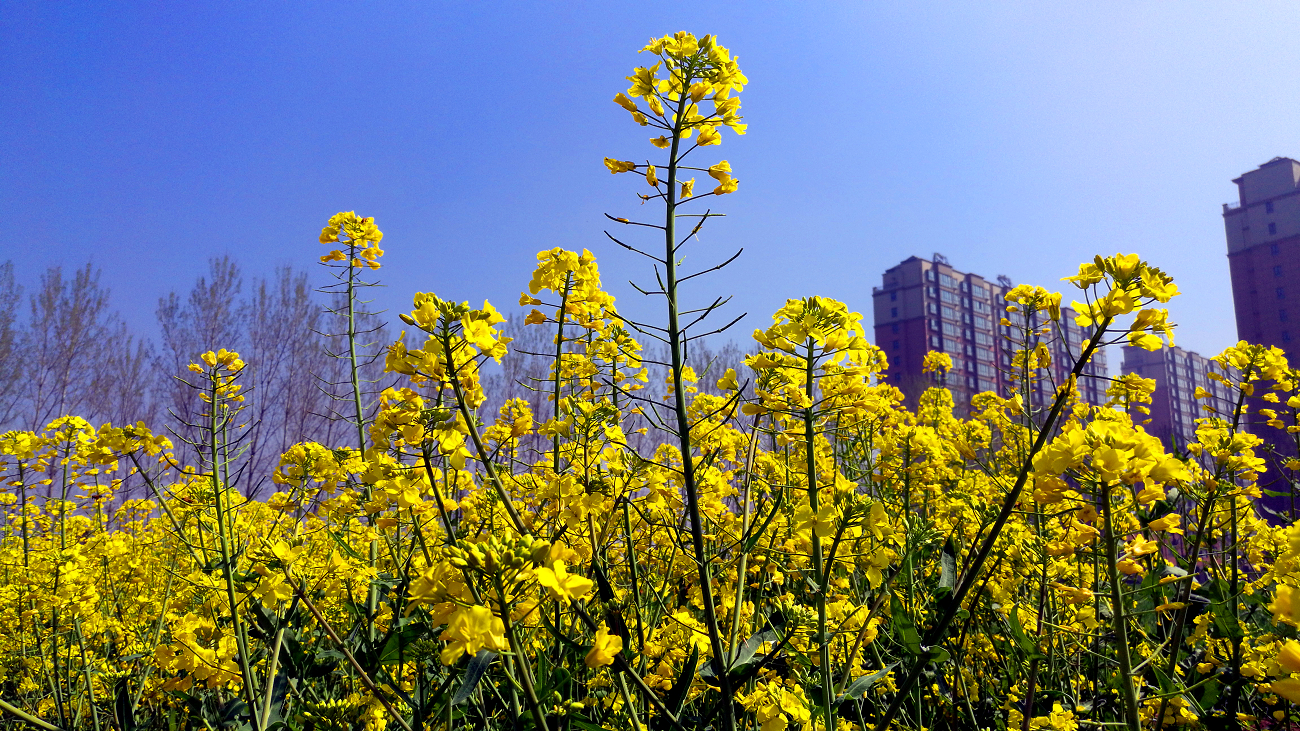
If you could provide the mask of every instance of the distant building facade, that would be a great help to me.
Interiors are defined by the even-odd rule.
[[[1239,204],[1224,204],[1223,210],[1238,337],[1249,342],[1280,347],[1292,359],[1296,352],[1294,348],[1300,337],[1300,162],[1287,158],[1276,158],[1234,180],[1239,192]]]
[[[1236,391],[1208,375],[1212,373],[1224,374],[1224,370],[1210,358],[1176,347],[1149,351],[1135,346],[1123,346],[1122,373],[1138,375],[1156,382],[1149,417],[1133,413],[1134,422],[1150,421],[1143,426],[1147,432],[1162,439],[1169,448],[1185,451],[1187,445],[1196,440],[1196,419],[1214,415],[1202,407],[1207,406],[1214,408],[1217,414],[1230,417],[1235,406]],[[1195,396],[1197,387],[1209,393],[1209,397],[1198,400]]]
[[[991,282],[980,276],[956,270],[938,253],[930,260],[913,256],[883,273],[882,286],[873,288],[875,343],[885,351],[889,362],[885,380],[901,389],[912,404],[933,381],[921,371],[926,352],[937,351],[949,354],[955,366],[946,381],[958,405],[968,405],[973,395],[989,390],[1007,397],[1013,385],[1009,377],[1014,343],[1007,338],[1014,330],[998,324],[1005,313],[1005,293],[1014,286],[1005,276]],[[1030,398],[1035,406],[1048,405],[1055,392],[1055,386],[1068,380],[1071,359],[1067,351],[1077,354],[1088,334],[1076,325],[1068,308],[1063,308],[1062,326],[1066,341],[1052,343],[1052,370],[1050,383],[1040,383]],[[1090,403],[1104,404],[1106,384],[1099,378],[1086,377],[1079,380],[1081,396]],[[1104,350],[1098,350],[1084,376],[1108,375]]]
[[[1300,298],[1300,161],[1279,156],[1233,180],[1238,189],[1239,199],[1237,205],[1223,204],[1223,211],[1235,313],[1239,340],[1281,348],[1292,365],[1300,358],[1300,318]],[[1291,487],[1278,470],[1279,460],[1295,456],[1296,450],[1291,438],[1280,430],[1253,422],[1252,427],[1273,449],[1264,483],[1265,488],[1278,492],[1289,492]],[[1277,510],[1289,510],[1290,498],[1266,498],[1265,502]],[[1249,405],[1252,412],[1265,405],[1261,400]]]

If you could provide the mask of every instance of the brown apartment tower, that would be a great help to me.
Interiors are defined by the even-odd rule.
[[[1212,414],[1206,412],[1205,406],[1212,407],[1217,415],[1232,414],[1237,392],[1219,380],[1211,378],[1211,374],[1230,375],[1211,358],[1176,347],[1166,347],[1153,351],[1125,344],[1122,349],[1122,374],[1133,373],[1154,381],[1156,385],[1146,415],[1131,411],[1135,421],[1142,424],[1147,432],[1161,438],[1170,449],[1185,453],[1188,445],[1196,441],[1197,420]],[[1196,397],[1198,387],[1209,396]]]
[[[1224,204],[1223,209],[1238,338],[1253,343],[1275,346],[1285,351],[1289,362],[1296,363],[1300,356],[1300,285],[1300,162],[1279,156],[1232,181],[1238,186],[1239,200],[1238,205]],[[1265,425],[1257,425],[1257,433],[1273,446],[1276,456],[1293,456],[1296,450],[1288,435]],[[1264,486],[1277,492],[1290,492],[1290,486],[1281,477],[1275,461],[1270,459],[1270,474]]]
[[[1238,337],[1249,342],[1275,346],[1287,351],[1288,360],[1294,359],[1293,338],[1300,338],[1300,319],[1290,320],[1292,314],[1300,318],[1300,282],[1295,279],[1300,273],[1300,162],[1287,158],[1276,158],[1234,180],[1239,192],[1239,204],[1223,204],[1224,217]]]
[[[972,395],[989,390],[1008,396],[1011,383],[1007,377],[1012,361],[1010,330],[999,324],[1007,306],[1003,296],[1013,285],[1004,275],[993,281],[955,270],[941,254],[935,254],[932,261],[913,256],[883,273],[882,286],[873,288],[875,343],[884,350],[889,362],[885,380],[901,389],[911,405],[933,381],[921,371],[924,357],[929,350],[949,353],[955,365],[946,382],[960,408],[969,405]],[[1050,380],[1030,395],[1035,407],[1047,404],[1054,394],[1053,384],[1068,379],[1069,351],[1077,354],[1087,333],[1076,325],[1069,308],[1063,308],[1062,321],[1067,341],[1052,344],[1053,367]],[[1103,379],[1084,377],[1080,384],[1081,396],[1090,403],[1104,404],[1106,383]],[[1099,351],[1084,376],[1108,374],[1104,351]]]

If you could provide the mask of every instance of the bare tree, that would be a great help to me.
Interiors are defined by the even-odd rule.
[[[12,423],[19,413],[24,366],[24,350],[20,346],[21,333],[18,321],[18,307],[22,297],[23,288],[16,280],[12,260],[0,264],[0,431]]]
[[[198,410],[197,395],[179,380],[203,352],[224,348],[239,351],[248,364],[246,434],[239,460],[240,487],[250,496],[266,486],[281,454],[296,442],[311,440],[334,446],[355,442],[343,421],[333,418],[338,398],[350,398],[350,373],[345,361],[330,355],[348,349],[339,334],[347,331],[334,292],[313,289],[306,273],[285,266],[269,276],[255,279],[245,299],[242,268],[229,255],[211,259],[207,270],[185,294],[174,291],[160,299],[156,314],[161,337],[159,346],[136,334],[109,307],[109,290],[100,283],[100,271],[89,263],[70,277],[58,265],[46,271],[30,299],[30,318],[20,323],[19,307],[23,294],[11,261],[0,264],[0,428],[41,428],[58,416],[75,413],[94,423],[122,424],[143,421],[159,433],[170,429],[183,436]],[[379,392],[398,383],[396,375],[383,373],[384,353],[393,338],[378,314],[357,314],[359,369],[367,412],[373,413]]]
[[[248,348],[246,359],[249,363],[250,417],[255,427],[249,441],[250,495],[262,488],[277,465],[279,456],[294,443],[328,436],[329,424],[323,416],[329,409],[328,397],[318,386],[315,375],[328,373],[335,365],[325,352],[326,341],[319,333],[324,314],[316,299],[307,274],[288,267],[279,267],[271,278],[260,278],[254,282],[246,308],[248,315]]]
[[[38,290],[32,295],[30,319],[22,340],[22,346],[28,359],[25,418],[27,428],[39,429],[58,416],[73,413],[85,413],[90,405],[96,373],[105,352],[113,347],[110,337],[119,323],[118,316],[109,312],[109,290],[100,284],[100,270],[88,263],[68,280],[60,266],[51,267],[41,278]]]
[[[183,432],[183,424],[192,421],[198,411],[194,393],[176,378],[185,374],[190,363],[196,362],[202,353],[223,348],[238,351],[243,347],[246,331],[246,310],[239,297],[243,287],[243,276],[240,266],[228,255],[209,260],[209,273],[205,276],[200,276],[184,301],[175,290],[160,300],[156,314],[162,342],[155,360],[161,406],[172,418],[170,426]]]
[[[154,428],[159,420],[157,380],[154,369],[155,353],[151,342],[130,332],[126,324],[119,321],[113,324],[109,341],[93,374],[91,393],[87,400],[87,417],[94,422],[106,422],[121,425],[142,421]]]
[[[353,444],[356,438],[346,431],[355,429],[355,420],[346,404],[352,399],[348,359],[346,306],[343,293],[328,287],[317,290],[330,298],[330,303],[321,310],[321,329],[316,332],[322,339],[327,358],[314,373],[317,386],[323,397],[323,410],[312,414],[317,431],[312,434],[312,439],[323,444],[341,446]],[[378,396],[383,390],[400,385],[404,379],[397,374],[385,373],[384,364],[387,349],[394,339],[381,313],[362,308],[355,313],[356,320],[358,365],[365,416],[368,422],[378,406]]]

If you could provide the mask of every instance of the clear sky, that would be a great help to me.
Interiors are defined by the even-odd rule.
[[[743,259],[694,291],[735,294],[734,313],[749,312],[743,331],[761,327],[785,298],[818,294],[843,299],[870,318],[870,293],[884,269],[909,256],[943,252],[958,269],[1054,287],[1092,254],[1137,251],[1174,275],[1184,293],[1172,305],[1181,345],[1212,354],[1235,340],[1220,204],[1237,199],[1231,179],[1275,156],[1300,156],[1299,6],[1293,3],[1039,2],[544,3],[540,2],[202,3],[9,2],[0,4],[0,198],[6,222],[0,259],[13,258],[28,283],[51,263],[102,265],[116,305],[140,330],[151,331],[158,296],[189,287],[210,256],[232,252],[255,274],[282,263],[309,264],[324,251],[315,239],[326,218],[342,209],[374,216],[386,234],[383,305],[405,310],[415,290],[514,308],[540,248],[591,248],[625,311],[650,312],[625,282],[649,278],[644,265],[603,238],[604,214],[639,215],[632,176],[609,176],[600,159],[653,159],[646,132],[613,103],[647,38],[681,29],[714,34],[737,55],[751,83],[741,97],[750,134],[709,150],[730,160],[741,188],[715,205],[729,215],[707,231],[692,261],[711,263],[743,245]]]

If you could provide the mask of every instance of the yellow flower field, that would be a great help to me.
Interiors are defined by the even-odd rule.
[[[336,406],[349,438],[338,444],[299,443],[281,456],[270,498],[249,501],[240,490],[245,361],[225,349],[203,354],[189,368],[197,436],[185,450],[145,424],[95,426],[75,416],[0,437],[0,715],[6,723],[48,729],[636,729],[890,729],[1282,728],[1300,718],[1300,526],[1274,526],[1256,514],[1263,474],[1289,476],[1300,463],[1272,464],[1255,429],[1300,434],[1300,377],[1279,351],[1242,342],[1217,357],[1239,397],[1231,414],[1207,410],[1188,453],[1172,454],[1140,424],[1154,383],[1130,376],[1109,383],[1110,405],[1095,408],[1078,399],[1077,380],[1097,348],[1120,342],[1156,351],[1173,340],[1165,304],[1178,293],[1169,275],[1135,254],[1096,257],[1067,278],[1077,323],[1092,330],[1045,409],[1029,407],[1061,338],[1062,294],[1024,285],[1008,293],[1003,325],[1019,352],[1011,367],[1018,390],[957,405],[942,383],[951,362],[936,353],[926,362],[935,384],[912,410],[881,376],[887,362],[849,305],[821,297],[792,298],[752,335],[743,373],[691,360],[691,342],[727,326],[715,309],[679,310],[680,293],[720,263],[685,270],[689,246],[744,175],[710,149],[745,133],[739,98],[747,81],[735,57],[712,37],[681,32],[651,41],[616,102],[647,132],[652,163],[606,157],[605,167],[633,183],[652,220],[611,217],[611,240],[652,260],[645,293],[667,305],[664,320],[645,324],[620,317],[591,252],[543,251],[519,302],[554,343],[542,414],[515,398],[488,414],[482,376],[491,362],[515,357],[499,311],[416,292],[402,337],[382,351],[385,370],[403,381],[372,399],[360,374],[365,347],[354,313],[359,290],[381,269],[383,235],[373,219],[343,212],[331,217],[319,237],[344,296],[350,396]],[[667,399],[648,396],[647,382],[667,376]],[[667,362],[648,363],[647,343],[664,345]],[[123,499],[124,485],[142,485],[149,499]]]

